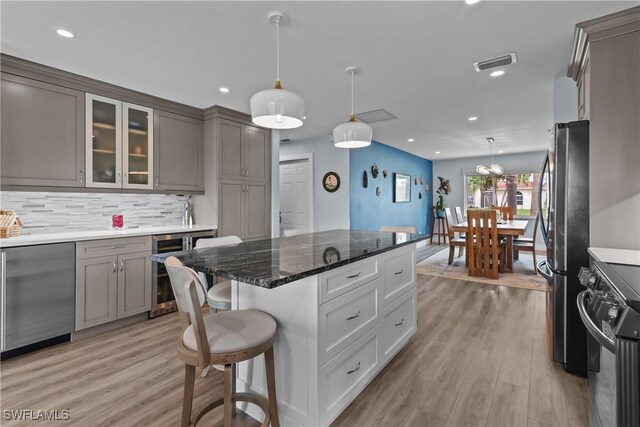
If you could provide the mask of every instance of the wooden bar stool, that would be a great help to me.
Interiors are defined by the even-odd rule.
[[[440,237],[442,236],[446,245],[447,241],[447,234],[446,219],[437,216],[436,208],[433,206],[433,212],[432,231],[430,241],[431,245],[433,242],[433,238],[434,234],[438,235],[438,246],[440,243]],[[438,225],[438,230],[436,234],[435,226]]]
[[[260,407],[265,414],[261,427],[269,426],[279,427],[276,396],[273,343],[277,327],[275,320],[269,315],[258,310],[235,310],[223,312],[203,318],[201,308],[206,301],[206,290],[197,273],[190,268],[183,266],[177,258],[169,257],[164,261],[175,296],[183,331],[177,339],[178,355],[185,363],[185,375],[181,427],[190,426],[196,366],[204,369],[210,365],[219,364],[224,365],[224,396],[208,405],[197,414],[193,421],[194,427],[206,413],[219,406],[224,405],[224,427],[230,427],[232,418],[236,411],[235,406],[236,401],[250,402]],[[255,393],[235,393],[235,365],[264,353],[265,361],[268,399]]]

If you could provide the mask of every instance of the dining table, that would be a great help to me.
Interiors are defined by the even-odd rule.
[[[529,222],[529,220],[516,219],[518,220],[502,220],[497,223],[497,234],[506,238],[506,255],[505,259],[506,263],[505,268],[505,272],[513,272],[513,241],[514,237],[524,235]],[[466,233],[468,228],[468,223],[465,221],[452,226],[453,232]],[[469,252],[467,247],[467,256]]]

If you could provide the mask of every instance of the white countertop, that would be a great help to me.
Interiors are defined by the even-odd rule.
[[[596,260],[601,262],[619,264],[635,265],[640,266],[640,251],[634,250],[617,249],[607,248],[597,248],[589,247],[588,251],[594,258]]]
[[[0,239],[0,247],[13,247],[44,244],[93,240],[152,235],[166,234],[188,232],[206,231],[216,229],[216,227],[205,225],[196,225],[189,227],[179,225],[177,226],[161,226],[130,228],[126,228],[118,230],[108,229],[63,232],[42,234],[26,235],[10,238]]]

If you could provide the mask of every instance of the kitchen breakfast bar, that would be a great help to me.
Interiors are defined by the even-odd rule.
[[[405,345],[416,331],[416,280],[415,257],[416,243],[426,236],[401,233],[332,230],[282,238],[245,242],[236,245],[187,251],[153,256],[153,261],[162,262],[169,255],[176,256],[183,264],[196,270],[232,280],[232,309],[258,309],[268,313],[275,318],[278,328],[274,346],[277,395],[281,425],[325,426],[330,424]],[[266,394],[264,359],[260,357],[239,364],[237,371],[237,390]],[[239,403],[239,408],[260,421],[263,416],[261,410],[251,404]]]

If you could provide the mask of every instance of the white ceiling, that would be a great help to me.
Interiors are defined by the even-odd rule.
[[[291,17],[289,25],[281,29],[281,78],[284,87],[300,94],[305,99],[307,120],[302,128],[281,132],[281,138],[298,139],[329,134],[334,126],[348,118],[348,77],[343,70],[352,63],[363,69],[356,79],[356,112],[385,108],[399,119],[373,124],[374,139],[427,158],[452,158],[488,154],[487,136],[497,139],[493,149],[511,153],[544,149],[548,143],[547,129],[553,125],[552,79],[565,75],[576,23],[636,5],[640,2],[588,1],[483,1],[471,6],[458,0],[435,2],[113,2],[1,2],[1,52],[198,107],[217,104],[249,113],[249,99],[254,92],[272,86],[275,78],[275,31],[265,18],[270,11],[283,11]],[[487,73],[475,73],[472,62],[515,51],[519,62],[507,68],[506,76],[491,79]],[[73,40],[56,36],[55,28],[65,28],[77,34]],[[231,89],[225,96],[217,90],[222,85]],[[466,120],[472,115],[480,117],[475,123]]]

